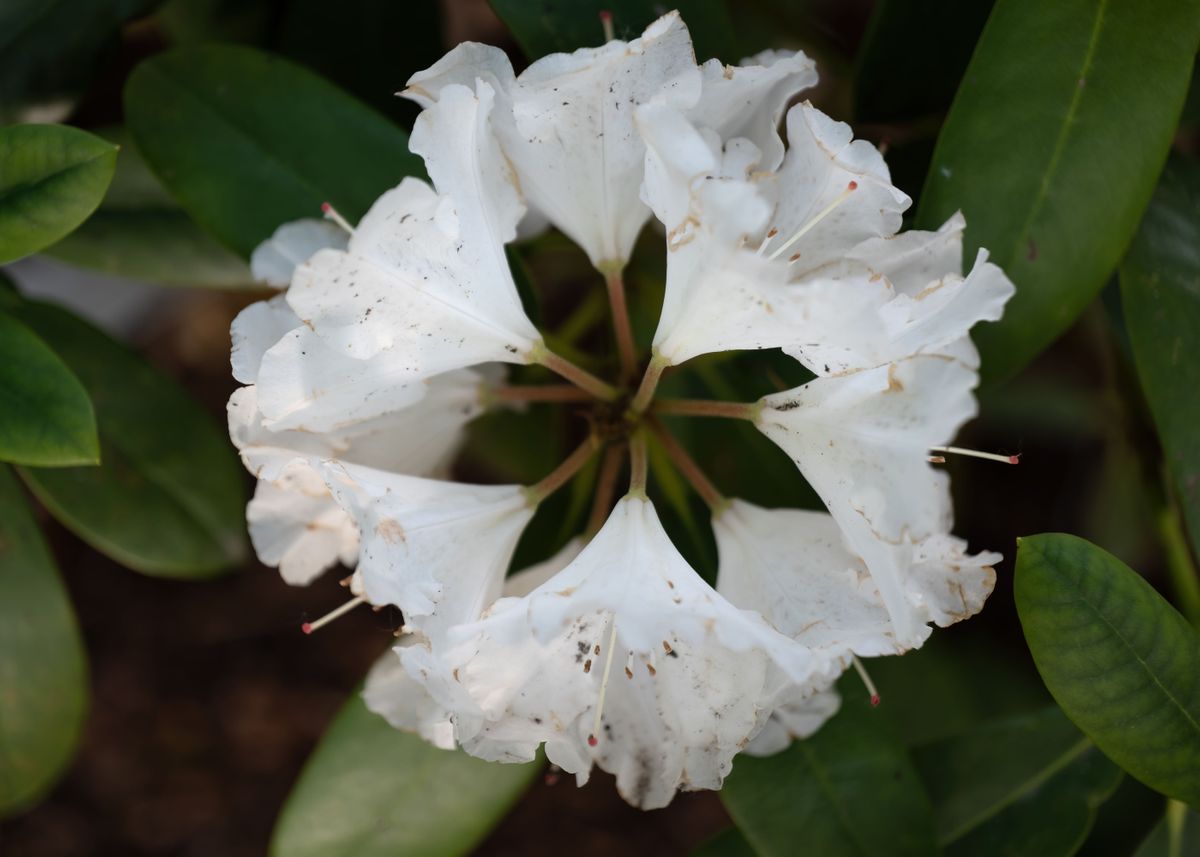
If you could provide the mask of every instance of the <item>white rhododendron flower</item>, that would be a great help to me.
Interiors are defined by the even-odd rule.
[[[326,208],[337,227],[306,221],[283,225],[253,254],[255,276],[286,291],[241,312],[232,328],[234,376],[244,385],[229,401],[229,433],[259,485],[247,514],[258,555],[300,584],[337,562],[354,567],[350,601],[304,629],[311,631],[363,602],[400,608],[399,645],[375,664],[363,693],[370,709],[437,746],[501,763],[546,758],[584,783],[594,767],[612,773],[625,800],[642,808],[663,807],[679,789],[718,789],[740,753],[771,754],[816,732],[842,704],[835,682],[853,667],[879,701],[860,658],[892,656],[920,646],[935,630],[978,613],[993,587],[998,554],[975,553],[953,534],[949,477],[938,466],[949,451],[1016,461],[948,446],[974,413],[980,358],[968,335],[976,323],[998,320],[1014,288],[983,250],[963,269],[964,218],[957,214],[936,231],[899,231],[910,199],[894,185],[879,150],[797,96],[817,82],[813,63],[800,52],[767,52],[735,65],[697,61],[683,20],[670,12],[632,40],[540,58],[518,76],[499,49],[467,42],[409,80],[405,94],[423,107],[410,139],[431,181],[408,178],[382,195],[355,226]],[[747,420],[788,454],[827,510],[768,508],[723,495],[672,432],[673,418],[715,417]],[[539,288],[518,294],[506,246],[548,224],[559,229],[603,275],[616,348],[591,354],[584,277],[553,294],[548,314]],[[750,402],[663,398],[663,372],[704,354],[761,350],[800,385]],[[681,506],[675,487],[687,483],[710,506],[717,552],[715,589],[681,555],[650,496]],[[652,342],[636,341],[622,273],[650,217],[662,224],[638,249],[659,245],[666,259],[666,289]],[[660,494],[648,470],[649,438],[663,453],[682,480]],[[555,526],[565,548],[505,581],[515,554],[535,556]],[[491,407],[536,404],[472,432],[466,457],[467,425]],[[570,482],[571,498],[528,527],[543,502]],[[544,452],[573,445],[547,473],[532,472]],[[564,419],[547,421],[544,407],[565,405]]]

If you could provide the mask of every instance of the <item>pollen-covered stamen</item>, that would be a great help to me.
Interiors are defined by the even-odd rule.
[[[601,10],[598,16],[600,20],[606,42],[610,42],[614,40],[615,36],[612,11],[607,10]]]
[[[1019,463],[1022,454],[1008,455],[984,452],[964,448],[949,446],[935,446],[929,448],[934,452],[960,455],[1014,465]],[[936,456],[930,460],[939,463],[945,462],[943,457]],[[939,457],[941,461],[934,461]]]
[[[838,196],[806,223],[784,243],[769,255],[768,259],[774,260],[783,254],[801,238],[848,199],[851,194],[857,189],[858,185],[856,181],[850,181],[842,192]],[[793,263],[797,259],[793,258],[789,263]]]
[[[870,695],[870,704],[874,707],[880,704],[881,698],[874,683],[871,679],[864,666],[857,656],[852,656],[852,661],[855,669]]]
[[[322,212],[325,218],[333,222],[350,235],[354,235],[354,229],[344,217],[328,202],[323,202],[321,205]]]
[[[605,664],[601,680],[601,685],[594,711],[593,728],[587,739],[588,746],[595,747],[598,743],[598,736],[600,732],[604,704],[615,650],[616,636],[616,629],[615,616],[613,616],[610,623],[610,631],[607,646],[608,650],[605,657]]]
[[[306,622],[301,625],[302,632],[306,634],[310,634],[348,613],[356,607],[366,602],[365,596],[358,596],[311,623]]]

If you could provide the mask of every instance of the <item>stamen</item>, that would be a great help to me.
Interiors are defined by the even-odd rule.
[[[778,235],[778,228],[772,227],[766,234],[757,251],[757,255],[761,256],[770,242]]]
[[[873,707],[880,705],[881,698],[874,684],[861,661],[857,657],[852,655],[852,659],[853,665],[870,695],[870,702]]]
[[[301,625],[302,632],[306,634],[310,634],[348,613],[356,607],[366,602],[365,596],[358,596],[330,612],[314,622],[306,622]]]
[[[983,452],[969,449],[950,446],[935,446],[929,448],[934,452],[960,455],[988,460],[1014,465],[1019,464],[1021,454],[1007,455]]]
[[[632,680],[633,677],[634,653],[630,650],[625,667],[626,678]]]
[[[608,10],[601,10],[599,13],[599,18],[601,22],[606,43],[613,41],[615,37],[612,12]]]
[[[321,209],[326,219],[331,220],[350,235],[354,235],[354,229],[344,217],[328,202],[321,203]]]
[[[850,181],[843,192],[805,224],[787,241],[770,254],[767,259],[774,260],[781,255],[844,202],[858,186],[857,181]]]
[[[594,712],[593,729],[587,740],[589,746],[594,747],[598,744],[598,735],[600,731],[603,708],[611,670],[616,640],[616,632],[615,615],[611,621],[611,628],[608,643],[608,647],[598,700]]]

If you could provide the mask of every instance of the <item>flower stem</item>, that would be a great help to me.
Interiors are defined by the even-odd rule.
[[[500,386],[488,392],[493,401],[512,402],[569,402],[588,401],[593,398],[592,394],[585,390],[570,384],[547,384],[543,385],[513,386]]]
[[[632,380],[636,371],[636,352],[622,271],[617,265],[611,265],[603,269],[620,363],[621,377],[625,382]]]
[[[629,495],[645,499],[646,495],[647,473],[647,447],[645,434],[643,429],[638,429],[630,438],[629,445],[631,464],[631,470]]]
[[[1180,611],[1195,627],[1200,627],[1200,577],[1192,560],[1180,518],[1180,508],[1171,497],[1159,513],[1158,520],[1159,536],[1165,550],[1168,573]],[[1171,490],[1168,482],[1165,490]]]
[[[615,445],[607,448],[601,463],[597,478],[592,509],[582,537],[588,541],[600,530],[610,513],[618,476],[625,452],[625,445]]]
[[[593,433],[547,476],[535,484],[524,488],[529,505],[535,506],[564,485],[579,472],[601,446],[599,439]]]
[[[655,402],[653,412],[660,415],[716,417],[756,420],[762,409],[762,402],[745,403],[711,400],[683,399],[668,399]]]
[[[723,496],[694,460],[659,420],[651,418],[649,425],[674,465],[715,514],[719,513],[728,503],[727,499]]]
[[[669,365],[668,361],[657,354],[654,354],[648,366],[633,400],[630,405],[630,410],[635,416],[644,413],[651,402],[663,373]]]
[[[554,353],[543,345],[537,345],[530,355],[531,360],[549,369],[596,398],[606,401],[615,400],[619,395],[619,390],[566,359]]]

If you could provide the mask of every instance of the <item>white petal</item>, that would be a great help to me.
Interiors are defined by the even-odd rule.
[[[836,666],[770,629],[758,615],[736,609],[703,582],[671,545],[649,501],[628,497],[619,502],[605,527],[568,567],[523,599],[501,599],[482,622],[456,630],[450,638],[462,640],[446,657],[453,676],[479,707],[479,715],[459,719],[460,740],[470,753],[481,736],[494,740],[497,729],[522,738],[526,752],[538,739],[547,741],[547,754],[570,773],[583,773],[592,760],[617,775],[619,791],[632,803],[644,807],[664,806],[678,788],[716,788],[730,768],[732,757],[761,725],[767,701],[777,694],[778,684],[767,685],[768,669],[776,666],[797,683],[810,682]],[[602,712],[602,732],[595,748],[586,742],[600,695],[610,638],[614,640],[613,661]]]
[[[473,90],[478,79],[488,83],[502,98],[506,98],[515,81],[512,67],[504,51],[492,46],[474,42],[464,42],[459,44],[429,68],[416,73],[408,80],[406,89],[400,94],[415,101],[423,107],[430,107],[440,99],[443,89],[449,86],[465,86]]]
[[[750,139],[762,152],[762,169],[775,170],[784,158],[784,147],[779,135],[779,127],[786,107],[795,95],[817,83],[818,77],[813,61],[802,52],[767,51],[743,61],[739,66],[728,66],[713,58],[701,66],[703,81],[700,101],[689,112],[689,119],[715,129],[722,139],[741,137]]]
[[[266,565],[278,567],[284,580],[293,585],[306,585],[336,563],[353,564],[358,549],[358,532],[352,520],[334,501],[320,476],[303,462],[295,462],[283,470],[276,482],[259,481],[253,498],[247,508],[247,519],[252,543],[260,560]]]
[[[948,275],[962,275],[962,243],[965,219],[960,212],[954,214],[935,232],[912,230],[885,237],[868,239],[847,252],[846,259],[860,263],[872,271],[885,275],[899,294],[916,295],[930,284]]]
[[[245,384],[256,383],[263,354],[287,334],[302,324],[281,295],[269,300],[251,304],[241,311],[231,324],[231,357],[232,373],[235,379]]]
[[[774,628],[812,648],[825,650],[848,666],[850,653],[867,656],[899,653],[905,649],[897,644],[888,611],[862,560],[846,549],[841,532],[830,514],[792,509],[765,509],[736,499],[712,520],[720,558],[717,590],[739,608],[759,611]]]
[[[411,636],[394,651],[388,651],[378,659],[368,674],[362,695],[368,709],[384,718],[396,729],[417,734],[427,742],[440,749],[453,750],[456,746],[450,713],[429,695],[420,682],[410,676],[404,667],[398,654],[400,650],[420,643],[415,636]]]
[[[765,398],[757,426],[789,455],[828,507],[855,552],[864,558],[893,620],[900,644],[914,645],[920,635],[919,620],[903,592],[904,558],[897,556],[896,546],[948,530],[950,514],[948,477],[928,464],[929,447],[949,443],[960,426],[977,412],[972,392],[977,374],[959,362],[941,357],[916,357],[892,365],[839,377],[819,378],[799,388]]]
[[[339,504],[353,516],[362,534],[359,567],[368,599],[374,604],[390,603],[402,608],[407,623],[426,634],[435,644],[448,626],[475,618],[500,595],[503,578],[520,535],[533,513],[521,485],[479,486],[399,475],[355,465],[327,462],[321,466],[327,483]]]
[[[902,191],[891,185],[889,170],[876,149],[867,141],[853,140],[850,126],[830,118],[806,103],[791,108],[787,115],[789,149],[772,183],[777,205],[772,225],[780,232],[767,249],[789,259],[796,257],[792,272],[797,276],[845,256],[851,248],[870,238],[893,235],[901,226],[901,214],[912,202]],[[822,213],[847,191],[852,181],[857,187],[826,215]],[[802,237],[789,245],[791,238],[807,227]]]
[[[318,251],[325,248],[346,249],[348,237],[344,230],[333,222],[317,219],[302,219],[280,225],[270,238],[254,249],[251,258],[251,271],[255,280],[280,288],[285,288],[290,284],[294,270]]]
[[[934,534],[913,547],[913,570],[908,586],[910,600],[919,605],[933,622],[944,627],[978,613],[994,588],[995,578],[994,565],[1002,560],[1002,555],[992,552],[986,552],[975,555],[968,555],[965,542],[950,535]]]
[[[807,695],[798,693],[790,697],[785,696],[774,710],[770,719],[760,732],[747,746],[745,752],[752,756],[768,756],[784,750],[794,739],[807,738],[813,734],[840,709],[841,697],[834,688]]]

